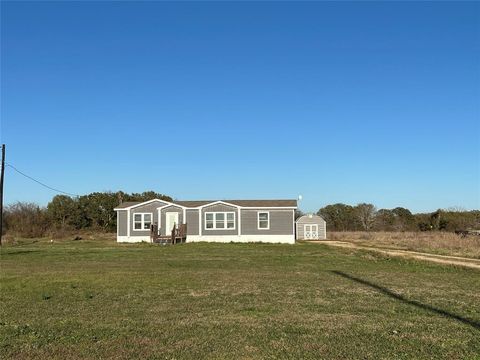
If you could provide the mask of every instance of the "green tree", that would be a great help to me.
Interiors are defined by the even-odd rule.
[[[57,195],[47,204],[47,215],[51,220],[53,224],[60,226],[63,228],[67,227],[68,225],[72,225],[72,221],[77,211],[78,205],[77,201],[69,196],[63,195]]]
[[[173,199],[169,196],[159,193],[152,191],[148,191],[141,193],[123,194],[124,196],[123,201],[142,201],[140,202],[156,199],[164,200],[168,201],[172,201]]]
[[[108,192],[96,192],[85,196],[80,197],[81,206],[90,225],[91,226],[100,228],[106,231],[113,231],[116,226],[116,215],[114,209],[118,204],[118,198],[116,193]]]
[[[326,222],[330,230],[337,231],[353,231],[359,228],[357,219],[354,213],[354,209],[352,206],[341,203],[336,204],[328,205],[320,209],[317,214],[323,217]]]
[[[401,231],[414,230],[415,228],[415,218],[413,214],[407,209],[402,207],[398,207],[392,210],[392,211],[395,216],[395,223],[394,230]]]
[[[301,210],[297,209],[296,211],[295,209],[295,219],[297,219],[303,216],[304,214]]]
[[[385,231],[392,231],[394,228],[396,220],[396,214],[392,211],[394,210],[386,209],[381,209],[377,211],[376,222],[376,227],[378,230]]]

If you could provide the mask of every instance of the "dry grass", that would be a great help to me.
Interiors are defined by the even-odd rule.
[[[470,257],[471,258],[480,258],[480,236],[472,236],[462,237],[453,233],[445,232],[330,232],[328,235],[328,240],[346,241],[361,245],[423,252],[446,255]]]

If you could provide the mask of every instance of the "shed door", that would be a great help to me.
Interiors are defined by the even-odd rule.
[[[304,227],[304,235],[305,239],[318,239],[318,225],[316,224],[305,224]]]

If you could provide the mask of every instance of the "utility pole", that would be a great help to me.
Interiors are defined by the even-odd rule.
[[[0,247],[2,244],[3,224],[3,189],[4,179],[5,159],[5,144],[2,144],[2,154],[0,180]]]

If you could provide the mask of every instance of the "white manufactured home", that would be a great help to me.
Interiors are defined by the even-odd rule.
[[[191,242],[205,241],[210,242],[253,242],[286,243],[291,244],[295,242],[295,211],[297,207],[297,200],[229,200],[207,201],[168,201],[156,199],[143,202],[125,202],[116,207],[117,217],[117,242],[176,242],[176,238],[182,241]]]

